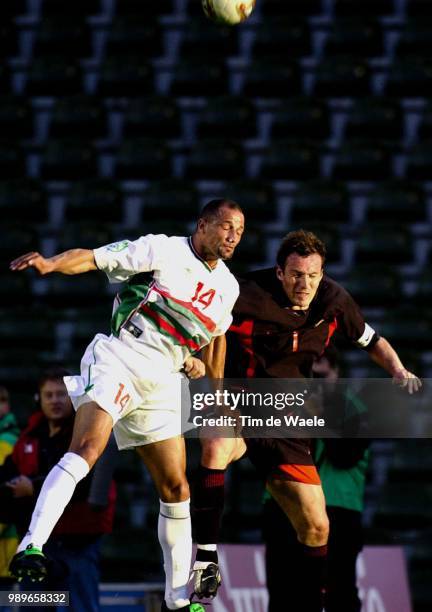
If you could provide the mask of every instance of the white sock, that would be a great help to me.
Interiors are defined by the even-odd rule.
[[[89,465],[80,455],[68,451],[48,474],[41,489],[34,509],[28,531],[18,546],[18,552],[23,550],[30,544],[41,548],[46,542],[72,496],[76,486],[89,472]]]
[[[158,537],[163,552],[165,575],[166,573],[165,600],[168,608],[174,610],[189,604],[188,589],[192,551],[191,523],[190,514],[190,499],[177,503],[166,503],[160,500],[160,510],[158,526]]]

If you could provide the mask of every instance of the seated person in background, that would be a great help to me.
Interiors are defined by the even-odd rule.
[[[81,481],[48,541],[44,550],[51,561],[47,579],[43,583],[43,590],[70,591],[70,609],[76,612],[95,612],[99,610],[99,564],[101,535],[112,531],[116,491],[112,476],[112,468],[102,458],[88,476]],[[75,414],[63,380],[69,373],[61,368],[53,368],[43,374],[38,384],[40,409],[31,415],[27,426],[18,439],[13,452],[0,468],[0,520],[13,520],[22,536],[27,527],[39,492],[46,475],[65,453],[70,443]],[[25,585],[25,590],[35,590],[35,584]]]
[[[326,578],[326,587],[324,599],[326,612],[360,612],[361,606],[356,581],[356,562],[363,545],[361,513],[364,505],[363,501],[366,473],[368,462],[368,440],[359,438],[347,439],[329,439],[315,439],[314,452],[314,460],[319,472],[326,501],[326,511],[330,522]],[[300,572],[301,547],[295,531],[284,513],[266,491],[263,518],[263,535],[266,548],[266,560],[267,586],[269,594],[269,612],[278,612],[282,609],[288,593],[294,591],[303,578],[295,572]],[[330,346],[326,350],[322,357],[313,364],[313,376],[331,381],[337,380],[339,373],[338,356],[336,350]],[[341,413],[350,406],[345,406],[346,399],[339,390],[326,387],[323,400]],[[362,399],[355,397],[357,413]]]

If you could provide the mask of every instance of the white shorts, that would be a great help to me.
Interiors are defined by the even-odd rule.
[[[64,380],[75,410],[84,403],[94,401],[112,416],[114,424],[113,430],[119,450],[148,444],[181,435],[182,429],[182,390],[185,403],[184,414],[188,414],[189,394],[187,390],[187,379],[183,374],[171,371],[172,364],[165,358],[155,358],[155,352],[150,350],[148,354],[139,353],[113,336],[108,337],[103,334],[97,334],[86,350],[81,361],[81,376],[65,376]]]

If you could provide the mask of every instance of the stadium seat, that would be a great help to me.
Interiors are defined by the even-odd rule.
[[[50,128],[49,132],[51,137],[58,138],[102,138],[107,136],[107,114],[105,108],[99,98],[82,95],[77,96],[61,98],[56,101],[52,112]]]
[[[244,81],[241,93],[246,97],[259,98],[283,98],[300,95],[302,92],[302,83],[298,63],[293,61],[287,60],[263,57],[255,60],[250,63],[245,70]]]
[[[2,339],[2,354],[7,355],[8,351],[19,347],[21,352],[28,351],[32,351],[34,353],[42,348],[45,350],[52,350],[55,346],[55,322],[50,319],[46,311],[40,317],[31,316],[28,311],[21,313],[18,309],[15,314],[11,313],[6,317],[0,318],[0,336]],[[33,363],[38,362],[34,356]],[[25,374],[29,375],[28,370]]]
[[[243,235],[240,243],[236,248],[232,262],[230,262],[230,270],[239,271],[247,264],[249,268],[256,267],[263,267],[267,259],[267,245],[265,237],[265,233],[261,228],[248,225],[247,230]]]
[[[93,249],[110,243],[117,239],[113,234],[112,227],[106,223],[86,223],[82,218],[79,222],[73,223],[68,223],[58,235],[57,252],[79,247],[82,248]]]
[[[0,96],[0,132],[3,138],[10,138],[16,140],[27,138],[31,138],[33,134],[33,122],[32,109],[30,103],[25,97],[8,95],[10,96]]]
[[[6,219],[2,224],[2,239],[0,242],[0,270],[4,271],[9,269],[9,263],[20,255],[24,253],[39,249],[39,239],[35,230],[28,227],[18,225],[20,220],[16,219],[12,222]],[[3,303],[2,306],[7,305]]]
[[[82,88],[82,70],[79,62],[75,59],[64,58],[56,56],[51,57],[37,58],[32,61],[28,69],[25,91],[27,95],[34,96],[50,96],[73,95],[81,92]]]
[[[345,132],[345,137],[349,139],[365,139],[400,140],[403,135],[403,113],[399,101],[380,97],[368,97],[356,100],[349,114]]]
[[[228,92],[228,74],[224,59],[215,59],[210,62],[198,58],[181,60],[175,65],[170,86],[170,94],[176,96],[204,96],[221,95]]]
[[[156,20],[152,21],[147,14],[140,14],[115,17],[111,24],[108,33],[106,49],[106,54],[110,56],[127,56],[134,55],[138,57],[153,57],[163,55],[163,34],[160,25]]]
[[[116,0],[115,5],[115,15],[138,15],[140,14],[149,16],[153,16],[163,14],[168,14],[173,12],[173,0],[145,0],[144,4],[142,0]]]
[[[75,17],[70,14],[66,20],[64,16],[48,17],[44,17],[37,26],[35,32],[35,39],[33,51],[33,57],[44,56],[44,57],[53,56],[55,57],[60,56],[79,58],[88,57],[92,55],[92,39],[90,27],[85,22],[81,16]]]
[[[326,40],[324,50],[325,55],[329,56],[340,55],[357,55],[361,57],[368,57],[381,56],[383,53],[383,36],[379,20],[370,18],[341,18],[334,20],[330,28],[329,34]]]
[[[25,14],[27,11],[27,0],[3,0],[0,4],[0,17],[1,21],[7,18],[16,17],[16,16]]]
[[[16,180],[12,180],[0,181],[0,215],[3,220],[10,219],[24,219],[30,223],[46,223],[48,220],[48,198],[42,183],[36,180],[27,178],[23,178]]]
[[[252,138],[256,136],[256,125],[255,110],[251,101],[243,97],[238,97],[228,96],[213,98],[208,100],[207,105],[201,112],[198,117],[197,126],[197,131],[200,138]]]
[[[54,275],[50,278],[49,289],[43,296],[43,303],[54,310],[65,309],[79,308],[83,316],[85,316],[86,310],[94,305],[96,299],[99,306],[104,306],[109,314],[113,301],[113,296],[108,293],[108,283],[106,277],[102,274],[86,274],[77,276],[70,276]],[[84,247],[85,240],[81,239],[73,243],[73,248],[79,248]],[[98,246],[103,246],[100,244],[87,245],[87,248],[92,248]],[[103,329],[102,327],[98,330],[110,333],[108,328]],[[91,341],[92,337],[89,337],[87,344]]]
[[[420,306],[416,308],[411,304],[404,306],[397,306],[388,313],[380,323],[379,329],[381,334],[387,338],[391,338],[392,343],[396,346],[398,350],[409,349],[414,346],[416,351],[428,350],[431,345],[432,339],[432,321],[429,308]]]
[[[432,22],[430,18],[421,18],[423,19],[407,20],[406,22],[396,46],[396,53],[399,57],[414,56],[423,56],[432,57]],[[431,18],[432,16],[432,9],[431,11]]]
[[[407,530],[426,528],[430,527],[432,520],[432,485],[423,483],[420,487],[418,483],[409,482],[411,483],[392,483],[384,485],[381,489],[376,512],[374,516],[373,523],[374,527],[385,527],[386,529]]]
[[[178,53],[179,57],[186,59],[193,59],[199,57],[206,61],[211,62],[213,58],[219,59],[222,57],[227,57],[237,55],[239,51],[238,40],[238,29],[227,26],[219,25],[209,20],[203,18],[202,11],[200,16],[196,18],[188,20],[186,26],[182,32]]]
[[[74,322],[73,329],[71,337],[70,348],[73,354],[77,356],[77,360],[79,360],[83,354],[86,348],[93,338],[98,333],[103,333],[110,336],[110,313],[109,308],[99,309],[97,309],[100,311],[94,314],[91,310],[85,317],[78,317]]]
[[[358,58],[350,56],[337,56],[323,59],[317,66],[315,74],[315,80],[313,88],[314,95],[325,97],[346,97],[365,96],[370,94],[370,80],[371,72],[368,64],[365,59]]]
[[[6,289],[3,291],[2,308],[18,308],[24,304],[31,303],[33,298],[32,293],[31,279],[29,275],[25,274],[11,274],[7,267],[2,262],[1,266],[2,270],[0,274],[0,280],[1,286]],[[18,256],[22,253],[16,251],[13,257]]]
[[[422,141],[432,141],[432,103],[428,102],[422,113],[421,120],[418,128],[417,135],[418,139]]]
[[[292,224],[301,227],[312,219],[319,222],[335,222],[344,223],[349,221],[350,215],[350,199],[349,194],[344,183],[340,183],[326,180],[317,180],[315,181],[308,181],[298,186],[292,197],[291,212],[290,218]]]
[[[375,223],[369,224],[364,229],[360,231],[356,246],[355,259],[356,263],[370,263],[377,262],[397,265],[411,262],[413,255],[412,242],[410,233],[405,227],[396,225],[394,226],[388,223]]]
[[[98,170],[97,157],[96,152],[91,142],[78,140],[66,139],[61,140],[51,140],[47,142],[41,157],[40,176],[45,179],[52,180],[78,180],[97,176]]]
[[[305,19],[289,17],[283,18],[277,17],[265,19],[257,30],[255,38],[252,45],[252,52],[255,57],[266,56],[271,56],[290,59],[294,57],[298,57],[311,55],[312,50],[311,43],[311,38],[307,21]]]
[[[342,144],[335,154],[334,163],[331,174],[333,179],[342,180],[360,181],[365,180],[369,181],[386,179],[390,177],[392,172],[391,157],[387,148],[381,142],[372,140],[368,142],[361,141]]]
[[[99,13],[101,9],[101,0],[74,0],[73,2],[63,3],[58,2],[58,0],[41,0],[40,8],[42,16],[68,16],[73,15],[81,16],[86,15],[86,16]]]
[[[153,69],[147,58],[138,56],[130,57],[110,57],[105,59],[102,63],[100,68],[97,89],[98,95],[105,97],[136,97],[145,95],[153,92],[154,88],[153,81]]]
[[[279,141],[270,145],[264,154],[259,176],[266,179],[289,180],[294,181],[313,179],[318,177],[320,173],[320,162],[319,153],[316,146],[304,141]]]
[[[429,266],[419,275],[417,289],[413,299],[420,306],[428,307],[429,309],[432,305],[432,273]],[[429,251],[429,260],[431,259],[432,255]]]
[[[12,57],[18,55],[19,51],[19,39],[17,30],[15,24],[11,21],[4,23],[0,23],[0,58]]]
[[[232,179],[245,175],[245,167],[244,154],[241,145],[236,142],[228,141],[200,141],[192,149],[187,159],[184,176],[189,179],[202,180],[216,179],[217,180]]]
[[[405,174],[406,178],[417,181],[428,181],[430,178],[430,172],[432,160],[432,142],[427,142],[425,143],[419,144],[411,148],[407,153],[406,169]]]
[[[144,136],[154,138],[179,138],[181,134],[181,128],[180,113],[175,100],[167,96],[151,96],[144,98],[139,98],[135,100],[131,100],[125,112],[124,120],[123,133],[124,137]]]
[[[398,180],[385,181],[387,182],[378,183],[367,198],[368,202],[366,212],[366,217],[367,221],[372,222],[378,221],[383,222],[390,219],[394,222],[403,223],[409,223],[422,222],[426,221],[426,203],[424,191],[420,184],[408,181]]]
[[[159,179],[172,174],[172,167],[171,154],[169,149],[163,140],[137,137],[123,140],[118,150],[117,159],[115,166],[115,178],[126,179],[144,180],[153,179]]]
[[[430,94],[430,77],[432,69],[432,59],[420,57],[409,57],[411,58],[395,59],[390,68],[388,78],[385,87],[385,94],[389,96],[408,98],[413,97],[428,97]]]
[[[199,200],[197,190],[192,182],[179,179],[164,179],[166,180],[152,182],[143,194],[143,198],[142,221],[144,225],[148,220],[169,219],[180,221],[196,220],[199,209]]]
[[[407,16],[412,17],[419,18],[428,17],[432,17],[432,6],[429,0],[407,0],[406,6],[406,10]]]
[[[0,140],[0,176],[10,179],[24,177],[26,172],[26,164],[24,155],[21,149],[14,140],[7,141],[5,140]]]
[[[398,271],[394,266],[382,264],[381,260],[377,260],[372,264],[355,265],[349,272],[347,278],[344,282],[344,286],[354,297],[362,307],[377,307],[394,306],[394,304],[400,302],[402,295],[402,287]]]
[[[102,219],[106,222],[112,223],[121,222],[123,217],[122,198],[122,193],[117,182],[107,179],[97,179],[86,181],[74,181],[71,185],[65,197],[65,204],[66,206],[64,215],[66,222],[77,222],[86,219],[90,221],[99,221]]]
[[[270,135],[271,140],[275,141],[282,139],[296,138],[310,140],[322,140],[330,137],[330,119],[328,109],[325,102],[316,98],[304,97],[285,100],[272,114],[272,121]]]
[[[322,10],[322,4],[321,0],[291,0],[288,2],[285,0],[266,0],[261,3],[261,11],[263,16],[267,17],[290,16],[310,16],[316,14],[320,14]]]
[[[369,16],[374,15],[378,16],[383,15],[391,15],[394,11],[394,4],[393,0],[361,0],[360,2],[357,0],[334,0],[333,8],[335,16]]]
[[[239,203],[245,213],[246,219],[252,219],[256,222],[272,222],[276,220],[277,214],[277,209],[276,196],[271,183],[255,179],[227,182],[223,191],[224,196]]]
[[[10,70],[9,66],[5,64],[2,62],[0,62],[0,91],[4,92],[5,93],[9,92],[11,87],[11,79]]]

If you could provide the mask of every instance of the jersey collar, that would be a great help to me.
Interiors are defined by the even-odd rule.
[[[213,268],[202,258],[196,250],[193,244],[192,237],[192,236],[187,237],[188,244],[194,256],[205,266],[208,271],[212,272],[216,269],[217,265]]]

